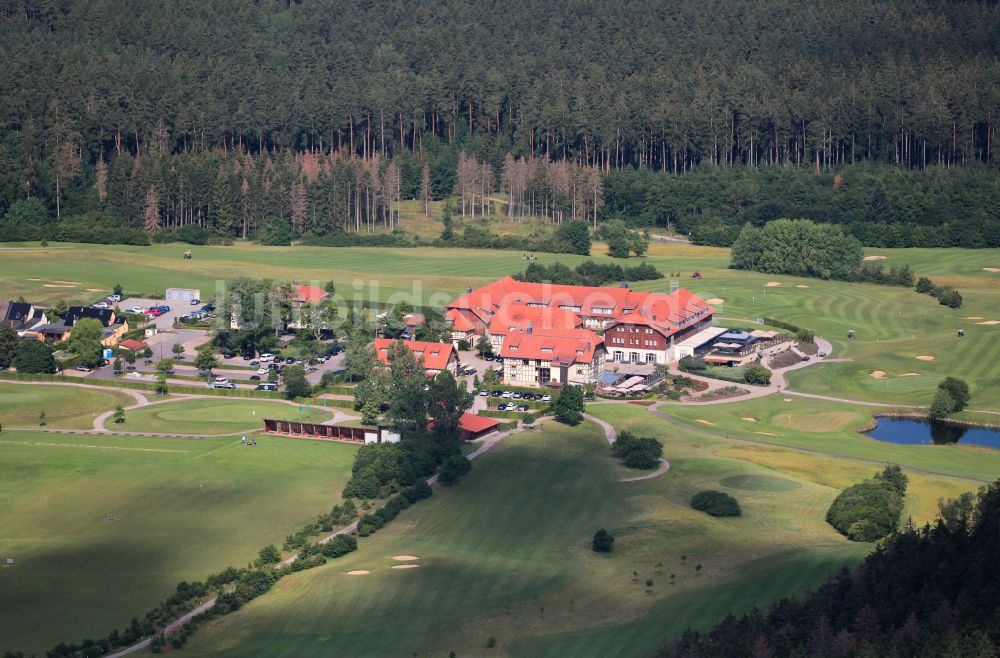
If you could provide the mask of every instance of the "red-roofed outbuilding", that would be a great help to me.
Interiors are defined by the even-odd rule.
[[[458,367],[458,360],[457,351],[451,343],[435,343],[420,341],[398,340],[378,338],[373,342],[376,356],[382,364],[389,365],[389,349],[394,342],[401,343],[411,350],[417,358],[423,359],[424,367],[430,376],[446,370],[455,375]]]

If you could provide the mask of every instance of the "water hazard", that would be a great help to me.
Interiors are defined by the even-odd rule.
[[[864,434],[876,440],[899,444],[916,445],[944,445],[957,444],[982,446],[1000,450],[1000,430],[991,428],[968,427],[946,422],[906,418],[879,417],[875,428]]]

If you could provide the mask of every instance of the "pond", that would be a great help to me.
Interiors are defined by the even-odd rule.
[[[906,418],[877,417],[877,427],[864,434],[877,440],[899,444],[920,445],[920,444],[947,445],[958,443],[1000,449],[1000,430],[991,428],[975,427],[968,427],[946,422]]]

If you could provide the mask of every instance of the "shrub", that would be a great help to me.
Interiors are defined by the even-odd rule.
[[[322,553],[324,557],[331,558],[337,558],[342,556],[357,549],[357,539],[350,535],[343,534],[334,537],[322,547]]]
[[[275,545],[271,544],[261,549],[258,557],[255,561],[255,565],[259,567],[271,564],[275,564],[281,561],[281,555]]]
[[[961,308],[963,301],[961,294],[955,289],[949,286],[939,290],[937,296],[939,304],[948,306],[952,308]]]
[[[922,276],[918,280],[915,287],[916,292],[923,294],[928,294],[934,289],[934,285],[930,279]]]
[[[626,430],[620,433],[611,448],[612,455],[620,459],[626,467],[640,469],[649,469],[655,467],[662,455],[663,449],[662,443],[651,437],[639,437]]]
[[[561,389],[552,406],[552,410],[556,420],[564,424],[573,425],[579,424],[582,420],[582,416],[584,408],[583,393],[581,388],[577,386],[569,385]]]
[[[758,364],[747,366],[744,371],[744,382],[748,384],[765,385],[770,384],[771,376],[771,372],[765,367]]]
[[[827,512],[826,520],[839,532],[853,541],[866,542],[876,541],[895,531],[898,525],[908,479],[897,465],[887,465],[885,469],[870,480],[866,480],[842,491],[833,502]]]
[[[728,517],[741,516],[741,509],[737,500],[729,494],[714,490],[705,490],[694,495],[691,500],[691,507],[715,517]]]
[[[953,401],[951,412],[956,413],[965,409],[970,399],[970,392],[967,382],[961,379],[953,377],[948,377],[938,384],[938,389],[947,390]]]
[[[686,356],[679,360],[679,367],[682,371],[693,372],[700,372],[705,370],[707,366],[703,358],[694,356]]]
[[[471,463],[467,458],[462,455],[453,455],[445,460],[442,464],[439,473],[439,482],[447,486],[452,486],[458,482],[461,478],[471,470]]]
[[[615,537],[609,533],[603,527],[594,534],[592,541],[592,551],[606,553],[613,551]]]

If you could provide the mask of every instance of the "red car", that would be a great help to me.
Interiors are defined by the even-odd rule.
[[[160,310],[155,308],[152,308],[147,311],[147,315],[154,316],[152,317],[157,317],[163,314],[163,311]]]

